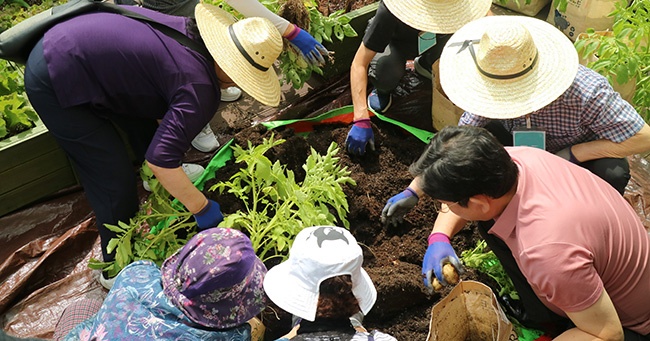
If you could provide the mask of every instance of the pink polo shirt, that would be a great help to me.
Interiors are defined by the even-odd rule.
[[[620,194],[607,183],[587,170],[540,149],[525,147],[507,147],[520,172],[516,194],[489,232],[499,237],[508,245],[519,267],[537,295],[546,306],[564,317],[566,312],[581,311],[593,305],[605,288],[613,302],[623,326],[644,335],[650,333],[650,238],[636,213]]]

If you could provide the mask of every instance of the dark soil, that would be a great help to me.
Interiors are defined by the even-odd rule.
[[[427,246],[426,240],[436,216],[430,198],[422,198],[416,208],[406,216],[404,223],[397,227],[386,227],[380,222],[381,211],[389,198],[403,190],[412,181],[407,167],[420,156],[425,144],[400,128],[380,121],[375,121],[376,152],[362,157],[352,157],[340,149],[340,163],[348,168],[357,185],[345,189],[350,209],[347,217],[350,223],[350,229],[364,249],[364,267],[374,282],[378,292],[377,302],[363,324],[368,328],[381,330],[393,335],[399,340],[425,340],[428,332],[431,307],[449,292],[450,287],[428,296],[421,277],[421,262]],[[303,166],[312,146],[319,154],[325,154],[331,141],[343,146],[349,127],[340,125],[320,125],[306,137],[296,136],[290,128],[281,128],[273,131],[276,137],[282,137],[288,141],[271,150],[267,155],[271,160],[279,160],[295,173],[297,182],[304,178]],[[266,340],[273,340],[290,330],[290,315],[271,305],[264,313],[264,321],[267,327]],[[264,137],[270,137],[271,132],[259,126],[245,129],[235,135],[235,143],[245,147],[248,142],[259,144]],[[475,247],[478,234],[472,226],[468,226],[451,241],[457,253]],[[233,212],[243,207],[233,198],[208,191],[207,195],[220,203],[224,213]],[[217,178],[208,183],[206,189],[216,182],[227,180],[239,168],[232,161],[217,172]],[[488,280],[469,269],[461,278],[482,281],[489,284]]]
[[[326,16],[338,10],[344,10],[344,12],[349,12],[360,8],[369,4],[377,2],[379,0],[318,0],[318,10]]]

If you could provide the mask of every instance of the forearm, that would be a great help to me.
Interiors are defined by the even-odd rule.
[[[577,328],[573,328],[566,331],[557,337],[552,340],[557,341],[594,341],[607,340],[595,336],[585,332]],[[621,341],[625,340],[621,338],[619,339],[606,339],[609,341]]]
[[[354,120],[357,120],[365,118],[369,118],[369,114],[366,100],[367,78],[367,68],[364,68],[358,65],[352,64],[350,75],[351,94],[354,111]]]
[[[257,0],[226,0],[227,3],[239,12],[246,17],[262,17],[270,20],[280,33],[283,36],[290,34],[293,29],[292,25],[289,25],[289,21],[275,14],[269,10]]]
[[[582,162],[602,158],[620,158],[636,154],[650,152],[650,128],[646,123],[639,132],[630,138],[622,142],[618,143],[603,139],[577,144],[572,147],[571,150],[576,159]]]
[[[450,211],[445,212],[439,212],[438,214],[431,233],[441,232],[448,236],[450,239],[464,227],[467,223],[467,221]]]
[[[352,62],[350,72],[350,81],[351,95],[354,111],[354,120],[369,118],[369,114],[367,105],[366,96],[368,81],[368,68],[371,60],[375,53],[366,48],[362,43],[357,52]]]
[[[167,168],[159,167],[147,162],[147,164],[154,174],[160,183],[171,195],[177,199],[193,214],[198,212],[205,207],[207,203],[207,199],[204,194],[195,187],[184,172],[181,167],[173,168]]]
[[[440,212],[438,214],[431,233],[440,232],[446,235],[451,238],[457,233],[466,225],[467,221],[458,216],[450,211],[444,213]],[[420,177],[415,177],[411,182],[408,187],[415,191],[417,195],[421,198],[425,194],[419,185]]]

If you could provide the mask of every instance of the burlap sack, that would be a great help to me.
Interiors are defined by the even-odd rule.
[[[626,0],[568,0],[567,8],[565,12],[560,12],[557,8],[557,4],[558,0],[553,0],[547,19],[548,22],[554,25],[573,41],[575,41],[580,33],[586,32],[587,28],[592,28],[597,31],[611,30],[615,18],[607,16],[615,9],[616,2],[620,1],[626,4]]]
[[[251,341],[262,341],[264,340],[265,328],[264,324],[262,322],[259,318],[255,317],[247,322],[251,325]]]
[[[447,296],[436,304],[432,309],[430,326],[427,341],[465,341],[469,340],[484,341],[499,341],[518,340],[512,329],[512,325],[499,305],[495,296],[490,288],[485,284],[474,281],[461,281]]]
[[[464,111],[452,103],[445,94],[441,86],[439,78],[439,59],[432,65],[432,107],[431,111],[432,115],[432,125],[437,132],[446,126],[454,126],[458,124],[460,117]]]

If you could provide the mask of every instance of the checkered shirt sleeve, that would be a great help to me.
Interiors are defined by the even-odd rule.
[[[542,129],[546,132],[547,150],[553,153],[576,144],[602,139],[606,139],[618,143],[625,141],[640,131],[646,122],[629,103],[622,99],[618,93],[611,87],[606,78],[592,70],[580,65],[574,82],[559,98],[545,107],[531,114],[530,117],[532,126]],[[464,113],[461,117],[459,125],[466,125],[485,126],[490,120],[471,113]],[[506,129],[511,132],[518,127],[524,127],[526,123],[525,116],[514,119],[500,120]]]

